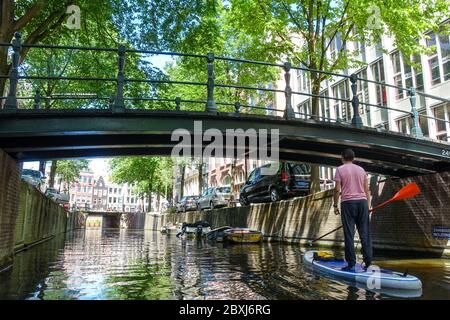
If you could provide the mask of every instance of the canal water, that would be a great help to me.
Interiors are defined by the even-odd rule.
[[[62,235],[16,255],[14,267],[0,274],[0,299],[387,299],[400,298],[396,293],[373,292],[311,273],[301,264],[301,256],[305,249],[298,246],[273,243],[266,243],[255,245],[224,245],[192,240],[183,240],[151,231],[120,230],[81,230]],[[377,265],[403,271],[407,270],[423,280],[423,290],[418,299],[450,299],[450,259],[400,260],[378,259]]]

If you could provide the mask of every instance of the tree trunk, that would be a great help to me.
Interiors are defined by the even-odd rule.
[[[312,71],[311,76],[311,84],[312,92],[311,92],[313,96],[311,100],[311,118],[315,120],[319,120],[319,100],[318,95],[320,94],[320,90],[321,80],[320,75]],[[320,165],[311,165],[311,175],[310,192],[315,193],[320,191]]]
[[[159,212],[161,211],[161,194],[159,188],[160,188],[158,184],[156,190],[157,194],[156,203],[156,211]]]
[[[184,190],[185,174],[185,164],[182,164],[181,168],[181,172],[180,187],[180,199],[177,200],[180,200],[184,195]]]
[[[231,201],[234,202],[235,198],[236,200],[235,191],[235,183],[236,159],[234,158],[231,163],[230,174],[231,179],[230,183],[231,195]]]
[[[198,195],[201,195],[203,190],[203,160],[200,160],[200,162],[198,166]]]
[[[49,183],[49,187],[51,188],[54,188],[55,180],[57,165],[57,160],[52,160],[50,171]]]
[[[46,163],[46,161],[40,161],[39,164],[39,171],[42,172],[43,175],[45,175]]]
[[[153,187],[151,182],[149,185],[148,196],[148,206],[147,211],[150,212],[152,211],[152,191]],[[145,204],[144,205],[145,207]]]

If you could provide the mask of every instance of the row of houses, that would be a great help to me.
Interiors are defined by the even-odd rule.
[[[133,212],[147,212],[149,202],[147,196],[141,196],[133,192],[133,186],[126,184],[120,184],[112,183],[102,176],[97,176],[93,171],[82,171],[76,181],[70,184],[69,188],[56,185],[57,189],[66,190],[69,194],[69,199],[71,208],[80,208],[95,211],[110,211]],[[152,209],[156,209],[156,199],[152,199]]]

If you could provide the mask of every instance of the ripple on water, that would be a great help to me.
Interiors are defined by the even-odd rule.
[[[80,230],[66,235],[66,239],[59,237],[17,255],[14,267],[9,271],[0,275],[0,298],[7,299],[384,299],[389,297],[344,284],[335,280],[315,275],[304,269],[301,260],[302,249],[297,246],[265,243],[257,245],[231,245],[182,240],[150,231],[112,230]],[[410,273],[419,276],[424,282],[423,298],[449,299],[450,285],[450,261],[438,259],[422,260],[383,260],[378,263],[384,267],[402,270],[408,268]]]

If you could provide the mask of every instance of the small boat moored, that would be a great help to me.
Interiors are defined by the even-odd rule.
[[[225,240],[225,233],[223,233],[227,230],[232,229],[232,227],[228,226],[223,226],[225,227],[221,227],[211,230],[206,236],[207,240],[213,241],[222,242]]]
[[[176,235],[178,233],[179,229],[179,227],[172,225],[168,225],[170,226],[165,226],[161,227],[160,231],[162,234],[171,235]]]
[[[344,259],[341,259],[334,256],[332,252],[326,251],[318,251],[312,250],[306,252],[303,257],[303,261],[306,266],[325,275],[331,276],[336,279],[340,279],[348,281],[353,281],[357,284],[363,285],[367,287],[373,287],[373,289],[392,289],[421,291],[422,285],[421,281],[415,276],[386,269],[375,267],[364,270],[363,266],[358,262],[353,270],[345,271],[341,269],[347,265]],[[379,288],[376,287],[377,283]]]
[[[177,237],[192,238],[200,238],[204,236],[206,236],[207,233],[211,231],[211,228],[209,223],[205,221],[198,221],[194,223],[183,223],[180,231],[177,235]]]
[[[231,228],[224,231],[225,239],[228,241],[235,243],[257,243],[262,241],[263,236],[261,232],[256,230],[254,230],[247,228]]]

